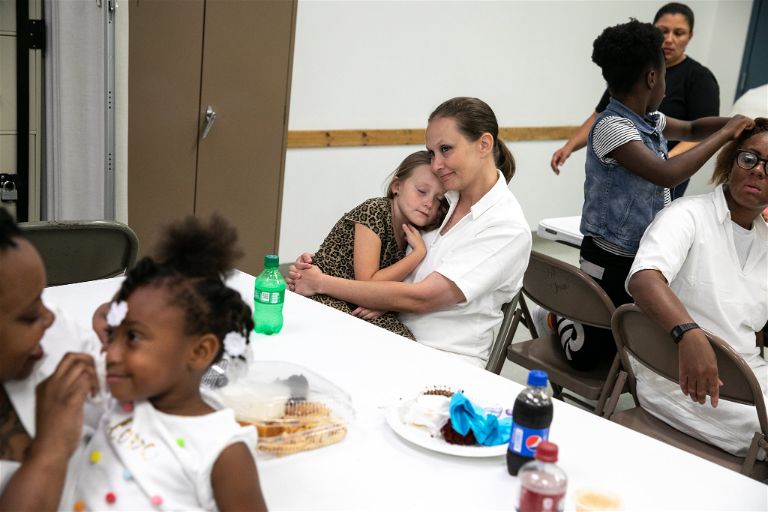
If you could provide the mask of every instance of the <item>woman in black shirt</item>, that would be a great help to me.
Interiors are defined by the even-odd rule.
[[[694,15],[689,7],[678,3],[670,3],[659,9],[654,19],[654,25],[661,30],[664,35],[663,49],[666,67],[666,94],[658,109],[668,116],[683,120],[691,121],[703,117],[719,115],[719,87],[713,74],[704,66],[685,54],[685,50],[693,35]],[[592,115],[583,123],[577,132],[559,149],[552,156],[551,169],[559,175],[559,167],[565,162],[572,152],[583,148],[587,142],[587,137],[596,117],[608,103],[609,95],[607,89]],[[669,154],[670,158],[688,150],[698,143],[669,141]],[[682,196],[688,184],[688,179],[672,189],[672,200]]]

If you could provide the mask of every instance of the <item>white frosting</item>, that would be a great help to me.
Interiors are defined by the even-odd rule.
[[[411,400],[405,403],[401,408],[401,419],[404,423],[423,428],[429,431],[431,435],[438,436],[442,427],[443,427],[450,417],[449,409],[450,401],[449,397],[438,395],[419,395],[415,400]]]

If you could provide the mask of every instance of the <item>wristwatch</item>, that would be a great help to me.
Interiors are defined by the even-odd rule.
[[[694,323],[686,323],[684,324],[679,324],[672,328],[670,334],[676,344],[680,342],[685,332],[694,329],[700,328],[698,324]]]

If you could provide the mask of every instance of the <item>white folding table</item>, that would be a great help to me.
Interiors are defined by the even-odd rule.
[[[540,221],[537,231],[537,235],[542,238],[556,241],[578,248],[580,247],[583,237],[580,231],[580,226],[581,216],[573,216],[569,217],[561,217],[544,219]]]
[[[382,408],[399,398],[412,396],[427,386],[443,385],[461,388],[468,394],[511,406],[522,385],[465,363],[455,357],[401,337],[288,291],[284,308],[285,324],[282,332],[273,336],[257,336],[253,349],[257,359],[289,361],[305,367],[337,384],[351,395],[356,414],[346,439],[334,445],[281,458],[258,458],[258,468],[267,504],[273,510],[509,510],[517,505],[518,481],[507,474],[504,457],[466,458],[437,453],[415,445],[399,437],[386,423]],[[624,510],[768,510],[768,486],[608,421],[564,402],[555,401],[550,440],[560,445],[560,464],[569,477],[566,510],[574,510],[574,490],[589,487],[612,491],[622,498]],[[45,289],[44,301],[53,303],[86,323],[95,307],[110,298],[119,285],[119,278]],[[239,272],[229,281],[248,301],[252,300],[253,277]]]

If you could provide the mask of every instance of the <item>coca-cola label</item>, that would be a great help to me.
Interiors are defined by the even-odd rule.
[[[520,499],[518,508],[518,512],[562,512],[564,508],[564,500],[565,492],[554,494],[541,494],[529,489],[522,487],[520,491]]]
[[[541,429],[532,429],[513,423],[512,428],[509,445],[508,449],[524,457],[533,458],[535,454],[536,447],[543,441],[548,440],[549,428]]]

